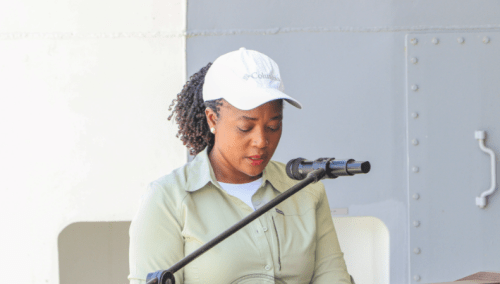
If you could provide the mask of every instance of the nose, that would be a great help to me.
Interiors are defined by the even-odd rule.
[[[267,146],[268,144],[268,139],[264,130],[262,127],[256,127],[255,132],[252,138],[253,140],[253,145],[259,148],[263,148]]]

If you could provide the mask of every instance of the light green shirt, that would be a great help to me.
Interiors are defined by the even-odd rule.
[[[200,256],[175,274],[176,284],[191,283],[223,284],[228,283],[280,283],[351,284],[350,279],[334,226],[323,182],[317,182],[307,186],[237,232]],[[131,284],[144,284],[148,273],[168,268],[254,211],[247,204],[223,190],[217,181],[205,147],[194,160],[149,184],[146,193],[142,196],[140,206],[131,224],[130,231],[130,272],[129,279]],[[257,209],[298,182],[286,176],[285,164],[275,161],[270,161],[263,171],[263,184],[252,197],[252,203]]]

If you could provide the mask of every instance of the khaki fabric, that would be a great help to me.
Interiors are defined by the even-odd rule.
[[[350,279],[334,226],[323,182],[310,184],[196,259],[175,274],[176,283],[202,283],[213,284],[236,283],[280,283],[351,284]],[[221,188],[217,181],[206,149],[196,156],[194,160],[149,184],[146,193],[142,196],[139,209],[131,223],[130,232],[130,272],[129,279],[131,284],[144,284],[148,273],[166,269],[254,211],[240,199],[230,195]],[[286,176],[285,164],[275,161],[270,161],[263,171],[263,184],[252,197],[252,202],[257,209],[298,182]]]

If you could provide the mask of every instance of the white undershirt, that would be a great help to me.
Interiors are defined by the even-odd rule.
[[[234,196],[238,198],[247,204],[253,209],[255,210],[251,199],[261,185],[262,183],[262,177],[257,180],[253,181],[249,183],[239,184],[234,184],[228,183],[218,182],[225,191],[229,194]]]

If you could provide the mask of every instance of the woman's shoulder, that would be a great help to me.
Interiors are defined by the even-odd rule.
[[[186,184],[188,179],[190,165],[190,161],[181,166],[172,170],[172,171],[168,173],[163,175],[152,181],[154,183],[156,183],[162,186],[181,185],[181,186]]]
[[[157,196],[161,196],[165,198],[172,199],[181,200],[188,194],[186,190],[188,184],[189,176],[190,165],[191,164],[187,163],[179,167],[166,174],[165,174],[150,182],[148,186],[148,192]]]

